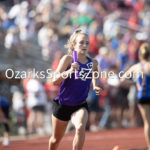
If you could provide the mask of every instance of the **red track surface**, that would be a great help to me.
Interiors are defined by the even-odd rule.
[[[119,150],[127,150],[138,149],[146,147],[146,145],[143,133],[143,128],[137,128],[135,129],[127,129],[107,130],[94,133],[88,132],[86,134],[86,138],[83,150],[112,150],[114,146],[118,145],[119,146]],[[48,141],[49,137],[40,137],[42,138],[37,137],[31,138],[31,137],[24,140],[12,141],[10,146],[8,147],[2,147],[4,146],[0,145],[0,150],[48,150]],[[65,136],[61,142],[60,146],[59,146],[58,150],[71,150],[72,148],[73,133],[72,133],[65,135]]]

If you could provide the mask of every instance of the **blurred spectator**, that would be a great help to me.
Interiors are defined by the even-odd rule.
[[[17,35],[17,28],[12,27],[11,29],[10,27],[6,35],[5,40],[5,47],[7,51],[10,51],[12,48],[14,50],[17,46],[19,43],[19,37]]]
[[[102,72],[103,71],[108,70],[110,66],[110,63],[108,58],[109,50],[108,51],[107,47],[101,47],[99,50],[99,54],[95,57],[98,62],[99,66]]]
[[[47,24],[39,30],[38,35],[38,42],[42,49],[41,52],[44,60],[48,60],[50,57],[50,45],[49,45],[51,41],[54,34],[54,32],[51,28],[50,24]]]
[[[5,146],[8,146],[10,144],[9,137],[10,128],[9,127],[9,103],[7,99],[1,96],[0,97],[0,120],[3,124],[5,129],[4,130],[4,134],[3,143],[1,143]]]
[[[118,89],[119,79],[118,74],[118,70],[117,66],[113,66],[115,65],[111,66],[110,67],[108,71],[108,77],[107,81],[108,89],[108,97],[109,101],[108,105],[109,103],[111,107],[111,117],[110,115],[111,123],[111,127],[116,127],[119,122],[120,124],[120,115],[119,118],[117,117],[118,113],[118,110],[122,109],[118,107],[118,103],[117,98],[119,87]]]
[[[47,103],[47,101],[45,93],[44,88],[40,80],[36,79],[30,79],[27,84],[28,97],[27,101],[27,105],[30,109],[30,111],[29,116],[27,121],[28,129],[28,133],[31,134],[37,132],[39,134],[43,134],[44,132],[44,121],[45,107]]]
[[[129,65],[136,63],[138,60],[138,51],[140,43],[139,41],[134,38],[130,40],[132,41],[129,42],[128,48],[129,60],[131,64]]]
[[[98,121],[100,117],[100,111],[102,111],[101,107],[100,109],[99,100],[99,95],[98,97],[95,93],[95,91],[91,90],[89,94],[88,100],[87,100],[89,107],[89,113],[90,111],[89,116],[89,122],[90,128],[89,126],[90,131],[98,131],[99,129],[98,125]]]
[[[90,52],[92,56],[94,56],[98,54],[98,49],[99,49],[98,45],[99,47],[98,39],[96,37],[98,30],[98,22],[94,21],[96,22],[91,23],[90,27],[89,28],[90,32],[89,30],[90,34],[89,39],[90,40],[89,51]]]
[[[116,36],[118,32],[118,27],[119,27],[117,23],[117,19],[119,19],[120,15],[120,13],[116,11],[117,12],[115,12],[111,14],[106,17],[103,25],[103,32],[106,38],[109,39],[110,39]]]
[[[110,122],[110,115],[111,109],[110,100],[108,95],[109,91],[109,85],[107,83],[107,77],[104,73],[104,75],[102,75],[100,79],[100,84],[102,88],[103,86],[104,91],[103,89],[101,96],[100,97],[100,105],[103,109],[104,110],[101,117],[99,121],[99,129],[102,129],[100,130],[110,127],[109,122],[110,124],[109,120]]]
[[[17,86],[12,86],[11,88],[13,93],[12,102],[12,107],[13,111],[15,114],[16,121],[16,125],[17,133],[21,135],[25,135],[26,133],[26,114],[25,107],[24,96],[22,92],[21,92]]]
[[[122,43],[121,43],[119,48],[118,57],[118,61],[119,69],[120,71],[125,70],[125,69],[127,66],[129,58],[127,48],[128,48],[126,44]]]
[[[85,14],[93,16],[95,15],[95,11],[92,5],[92,1],[88,0],[81,0],[81,1],[78,6],[77,9],[77,11],[81,14]]]

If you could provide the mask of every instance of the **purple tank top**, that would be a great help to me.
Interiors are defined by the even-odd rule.
[[[71,76],[64,80],[61,84],[59,93],[57,98],[53,99],[55,100],[59,100],[60,103],[64,105],[71,106],[75,106],[79,105],[85,101],[88,95],[92,78],[92,76],[93,64],[91,59],[87,57],[88,61],[86,64],[83,64],[78,61],[79,67],[79,72],[78,70],[79,78],[80,79],[75,79],[75,73],[71,74]]]

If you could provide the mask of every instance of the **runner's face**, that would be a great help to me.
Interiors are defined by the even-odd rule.
[[[89,41],[88,36],[83,34],[79,34],[77,37],[75,46],[75,50],[80,54],[86,54],[88,50],[89,46]]]

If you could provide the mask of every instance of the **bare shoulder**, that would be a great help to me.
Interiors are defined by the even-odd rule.
[[[140,63],[139,63],[132,65],[129,69],[130,71],[135,72],[140,70]]]
[[[61,61],[67,64],[71,64],[73,59],[71,55],[64,55],[61,59]]]
[[[140,63],[136,63],[138,64],[135,64],[131,67],[134,68],[139,68],[140,67]]]
[[[72,56],[68,55],[64,55],[61,59],[58,66],[56,70],[56,72],[61,72],[65,71],[68,67],[69,66],[71,65],[72,61]]]

